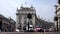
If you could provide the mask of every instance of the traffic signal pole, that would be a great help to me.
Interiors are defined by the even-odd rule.
[[[59,6],[55,5],[56,9],[55,7],[56,11],[55,14],[56,12],[56,16],[54,20],[57,21],[57,26],[56,24],[57,28],[57,33],[58,31],[58,20],[57,11],[57,7]]]
[[[57,22],[57,33],[58,31],[58,20]]]
[[[29,30],[29,19],[32,19],[32,15],[30,13],[27,15],[28,21],[28,32]]]
[[[29,30],[29,21],[28,23],[28,32]]]
[[[29,32],[29,19],[28,17],[27,25],[27,29]]]

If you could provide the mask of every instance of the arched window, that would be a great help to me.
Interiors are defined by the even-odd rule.
[[[20,14],[18,18],[19,19],[19,23],[21,23],[21,20],[22,16]]]
[[[24,19],[27,19],[27,15],[24,15]]]
[[[28,24],[27,23],[27,21],[24,21],[24,25]]]
[[[26,30],[26,25],[24,25],[23,28],[23,30]]]
[[[32,21],[30,21],[29,24],[33,25]]]

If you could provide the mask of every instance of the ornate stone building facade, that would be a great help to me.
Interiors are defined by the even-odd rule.
[[[56,10],[55,13],[55,27],[57,31],[57,27],[60,32],[60,0],[58,0],[58,5],[55,5]]]
[[[35,25],[46,30],[47,29],[54,27],[54,23],[53,22],[49,22],[41,19],[42,18],[36,18],[36,24]]]
[[[0,30],[3,32],[14,32],[16,27],[15,28],[15,24],[16,22],[12,19],[11,18],[9,19],[0,14]]]
[[[36,25],[37,26],[41,28],[48,29],[52,27],[50,26],[54,26],[54,23],[45,21],[40,18],[40,19],[37,17],[35,8],[31,6],[29,9],[29,7],[25,7],[21,6],[20,9],[17,9],[16,18],[16,30],[22,31],[30,29],[31,28],[27,28],[31,26],[33,30],[35,27],[36,29]],[[29,17],[30,17],[30,18],[29,19]]]
[[[16,29],[19,29],[21,31],[28,30],[28,28],[31,24],[32,25],[34,29],[35,25],[35,21],[36,13],[35,8],[31,6],[29,9],[29,7],[25,7],[21,6],[20,9],[17,9],[16,18]],[[29,25],[29,26],[28,27],[28,25]]]

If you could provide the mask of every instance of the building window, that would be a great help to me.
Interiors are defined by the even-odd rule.
[[[33,25],[32,21],[30,21],[29,24]]]
[[[28,22],[24,21],[24,25],[28,24],[26,23]]]
[[[21,22],[20,18],[18,24],[22,23]]]
[[[27,15],[26,16],[25,14],[24,19],[27,19]]]
[[[21,23],[21,18],[22,18],[20,14],[19,16],[19,23]]]
[[[22,18],[20,14],[19,17],[20,20]]]
[[[23,28],[23,30],[26,30],[26,25],[24,25]]]
[[[17,28],[17,29],[21,30],[21,26],[20,24]]]

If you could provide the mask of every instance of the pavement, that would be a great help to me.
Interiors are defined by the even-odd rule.
[[[60,34],[60,32],[0,32],[0,34]]]

